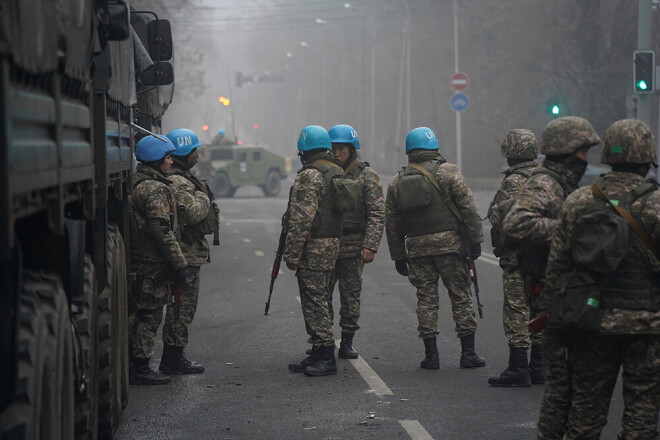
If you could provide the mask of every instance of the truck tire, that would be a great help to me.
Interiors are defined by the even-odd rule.
[[[281,183],[280,174],[275,170],[270,170],[267,175],[263,188],[263,193],[264,191],[265,196],[272,197],[276,196],[280,193]]]
[[[77,328],[85,366],[85,389],[81,392],[76,389],[76,399],[75,412],[76,418],[75,431],[76,439],[93,440],[97,438],[98,426],[98,372],[97,339],[98,292],[95,278],[94,265],[89,255],[85,255],[84,278],[84,301],[80,312],[73,315],[73,320]]]
[[[235,192],[235,188],[232,188],[228,177],[225,173],[221,172],[216,173],[213,179],[213,192],[216,197],[223,198],[232,197]]]
[[[127,293],[126,256],[123,241],[117,226],[110,224],[108,228],[108,269],[107,284],[100,294],[98,305],[98,345],[99,381],[98,429],[99,439],[110,439],[118,426],[121,414],[126,405],[128,396],[128,368]]]
[[[22,439],[73,439],[75,414],[74,405],[74,354],[72,328],[67,298],[58,275],[41,272],[25,271],[23,275],[23,285],[19,296],[18,311],[17,381],[12,401],[9,407],[0,414],[0,425],[5,431],[0,433],[1,438]]]

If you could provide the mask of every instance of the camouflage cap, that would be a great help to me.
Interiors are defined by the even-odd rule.
[[[601,140],[589,122],[585,119],[580,117],[569,116],[555,119],[547,124],[542,133],[541,148],[541,153],[548,155],[560,155],[573,153],[583,148],[589,148],[599,144]]]
[[[503,140],[501,146],[501,153],[505,158],[512,159],[528,159],[532,160],[538,157],[537,144],[535,136],[532,131],[525,129],[512,129]]]
[[[610,165],[623,163],[638,164],[647,164],[657,161],[657,155],[654,136],[651,130],[644,122],[634,119],[625,119],[614,122],[606,131],[604,141],[604,147],[601,153],[601,163]]]

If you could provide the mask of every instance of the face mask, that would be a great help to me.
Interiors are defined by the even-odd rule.
[[[645,177],[646,179],[650,179],[657,180],[658,178],[658,168],[654,166],[649,166],[648,172],[646,173]]]

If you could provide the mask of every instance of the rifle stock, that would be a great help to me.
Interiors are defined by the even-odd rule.
[[[474,286],[475,294],[477,305],[478,312],[480,319],[483,319],[483,306],[480,302],[479,292],[478,277],[474,260],[470,252],[470,247],[466,229],[463,223],[461,230],[463,236],[466,249],[466,262],[468,269],[470,277]]]
[[[288,229],[288,209],[287,212],[283,215],[282,220],[282,229],[280,235],[278,246],[276,254],[271,273],[271,278],[270,282],[269,293],[265,306],[265,311],[264,315],[268,315],[272,295],[275,281],[279,273],[282,258],[285,248]]]

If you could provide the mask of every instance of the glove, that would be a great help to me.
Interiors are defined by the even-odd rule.
[[[182,269],[174,270],[173,272],[172,279],[172,283],[174,287],[181,287],[185,285],[187,280],[186,279],[186,269],[184,268]]]
[[[401,259],[403,260],[396,260],[395,262],[395,266],[396,270],[400,275],[404,276],[408,276],[409,273],[408,268],[408,263],[406,259]]]
[[[478,256],[479,258],[481,254],[481,247],[480,243],[475,243],[477,244],[470,244],[469,247],[469,254],[472,258],[473,260],[477,260]]]

